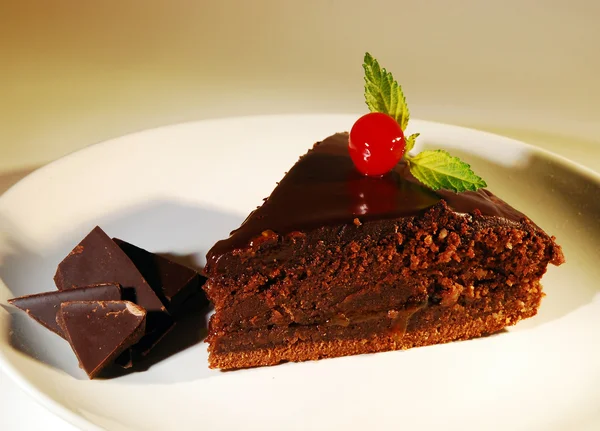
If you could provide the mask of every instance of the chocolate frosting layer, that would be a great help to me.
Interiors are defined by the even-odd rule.
[[[266,231],[272,231],[281,236],[296,231],[306,231],[329,225],[351,224],[357,217],[361,223],[374,220],[391,219],[416,216],[443,200],[454,212],[471,214],[478,210],[482,215],[520,222],[525,216],[485,189],[474,192],[455,193],[443,190],[433,191],[420,183],[411,175],[405,162],[400,162],[392,171],[380,178],[366,177],[357,171],[349,155],[347,133],[338,133],[319,143],[296,163],[281,181],[261,207],[251,213],[239,228],[231,233],[229,238],[216,243],[207,256],[207,264],[215,263],[223,254],[252,245],[252,241]]]

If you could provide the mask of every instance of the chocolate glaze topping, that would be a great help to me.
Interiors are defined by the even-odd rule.
[[[455,193],[443,190],[435,192],[421,184],[411,175],[406,164],[402,161],[389,173],[380,178],[365,177],[355,169],[348,151],[348,133],[338,133],[319,143],[296,163],[281,181],[261,207],[251,213],[239,228],[231,233],[230,237],[215,244],[207,256],[207,265],[215,263],[222,255],[251,245],[253,239],[270,230],[280,235],[296,231],[306,231],[329,225],[352,224],[357,217],[362,224],[367,221],[417,216],[443,199],[454,212],[471,214],[478,210],[483,215],[518,222],[526,217],[487,190],[481,189],[476,192]]]

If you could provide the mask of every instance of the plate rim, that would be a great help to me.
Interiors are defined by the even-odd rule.
[[[337,118],[345,117],[349,119],[356,118],[363,114],[341,113],[330,113],[294,114],[285,114],[257,115],[210,118],[164,125],[132,132],[88,145],[83,148],[68,153],[36,169],[21,179],[0,195],[0,205],[8,198],[17,193],[21,187],[66,160],[78,157],[82,153],[101,147],[114,145],[120,141],[126,140],[161,131],[211,123],[221,123],[256,120],[260,121],[275,122],[291,118],[316,119],[323,119],[324,117]],[[14,382],[16,386],[44,408],[72,425],[82,429],[100,430],[100,427],[52,398],[44,392],[39,390],[36,385],[16,368],[12,364],[5,352],[5,347],[0,347],[0,370]],[[593,182],[600,184],[600,173],[590,168],[554,152],[523,141],[483,130],[441,122],[417,119],[413,119],[414,122],[425,126],[441,126],[455,130],[470,133],[476,133],[484,138],[501,139],[523,147],[530,151],[569,168]]]

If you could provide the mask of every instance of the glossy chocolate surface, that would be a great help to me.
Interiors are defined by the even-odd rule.
[[[229,238],[218,242],[208,253],[207,264],[213,264],[224,254],[252,245],[252,241],[266,231],[272,231],[281,236],[296,231],[307,231],[324,226],[334,226],[352,223],[357,218],[362,222],[418,216],[442,200],[455,212],[471,214],[478,210],[482,215],[520,222],[525,216],[483,188],[475,192],[455,193],[443,190],[435,192],[419,183],[410,173],[406,164],[401,162],[389,173],[380,178],[365,177],[356,170],[348,152],[348,133],[338,133],[319,143],[296,163],[275,189],[263,205],[249,215],[240,228],[232,232]]]
[[[60,326],[80,362],[80,366],[91,378],[95,377],[98,373],[122,352],[140,340],[144,333],[146,310],[128,301],[74,301],[61,304],[57,322]]]

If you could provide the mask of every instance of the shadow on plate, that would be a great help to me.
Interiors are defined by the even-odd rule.
[[[161,256],[172,261],[181,265],[186,266],[193,269],[199,273],[204,275],[204,265],[200,264],[195,254],[180,254],[164,252],[155,253]]]
[[[243,216],[203,207],[196,207],[168,201],[156,201],[101,217],[75,227],[50,248],[34,251],[27,245],[26,238],[4,220],[0,220],[0,237],[2,241],[0,251],[0,277],[9,290],[0,285],[0,303],[6,304],[7,298],[54,290],[53,278],[57,265],[92,228],[99,224],[110,236],[117,237],[196,269],[203,269],[205,252],[218,240],[224,238],[243,221]],[[86,379],[68,345],[63,339],[47,330],[13,307],[7,306],[11,319],[9,341],[14,348],[44,363],[62,370],[79,379]],[[180,321],[175,329],[151,353],[147,359],[132,371],[145,369],[200,342],[206,336],[207,309],[196,309],[192,306],[191,314]]]
[[[132,367],[127,369],[114,365],[104,370],[99,377],[106,379],[121,377],[135,373],[146,371],[158,363],[203,341],[207,335],[208,321],[212,309],[203,298],[203,294],[193,298],[185,305],[186,310],[182,313],[183,317],[178,319],[174,327],[152,350],[150,354],[140,360],[135,361]]]

